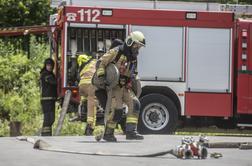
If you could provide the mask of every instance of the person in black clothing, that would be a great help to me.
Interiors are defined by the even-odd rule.
[[[44,117],[43,125],[42,129],[41,136],[52,136],[52,126],[55,120],[55,104],[57,97],[57,81],[55,76],[53,72],[54,65],[54,61],[50,58],[49,58],[44,61],[44,66],[41,71],[40,74],[41,97],[41,101],[42,109]]]

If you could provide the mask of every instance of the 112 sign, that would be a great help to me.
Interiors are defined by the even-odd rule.
[[[79,16],[81,22],[100,22],[99,15],[100,17],[101,13],[100,10],[96,9],[82,9],[78,11],[76,12],[78,13],[68,13],[66,14],[67,18],[67,21],[76,21],[76,18]]]

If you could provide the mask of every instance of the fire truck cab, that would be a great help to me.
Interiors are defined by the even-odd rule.
[[[129,33],[136,30],[143,32],[146,38],[146,47],[141,49],[138,58],[138,69],[141,80],[142,92],[140,97],[141,107],[138,130],[142,133],[170,133],[175,131],[178,120],[184,117],[214,117],[228,119],[252,114],[252,79],[251,75],[252,67],[252,43],[252,22],[244,20],[235,20],[234,13],[230,12],[196,11],[181,11],[161,9],[145,9],[98,7],[80,6],[66,6],[60,7],[55,23],[57,27],[54,32],[54,56],[58,63],[57,70],[57,75],[59,79],[59,94],[63,97],[66,90],[70,89],[73,93],[72,98],[73,103],[78,103],[79,99],[78,92],[78,85],[75,79],[71,78],[71,64],[75,56],[84,53],[94,54],[100,49],[107,51],[112,41],[116,38],[124,40]]]

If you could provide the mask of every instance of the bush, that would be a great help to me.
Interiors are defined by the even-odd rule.
[[[9,121],[5,120],[1,120],[0,118],[0,137],[5,136],[9,136]]]
[[[40,101],[39,78],[39,72],[43,63],[43,59],[48,58],[49,46],[46,44],[39,44],[35,41],[35,37],[31,37],[31,57],[32,58],[28,59],[26,53],[18,51],[14,49],[13,45],[9,44],[4,44],[4,42],[0,41],[0,48],[2,48],[0,54],[0,107],[1,111],[0,113],[1,125],[13,121],[20,121],[22,124],[22,130],[21,132],[25,135],[33,135],[40,128],[41,124],[41,110]],[[6,135],[6,129],[7,125],[1,126],[0,135]]]
[[[35,37],[31,37],[30,44],[30,59],[27,58],[27,53],[20,51],[14,49],[14,46],[9,43],[5,43],[0,40],[0,108],[0,136],[9,136],[9,123],[12,121],[21,121],[21,131],[22,135],[38,135],[42,126],[43,116],[41,110],[40,98],[39,79],[39,74],[41,69],[43,65],[43,61],[49,56],[49,44],[37,43]],[[62,131],[62,135],[83,135],[84,131],[84,124],[79,122],[74,123],[68,122],[68,114],[63,125]],[[60,109],[56,109],[56,117],[54,125],[55,130],[59,114]]]

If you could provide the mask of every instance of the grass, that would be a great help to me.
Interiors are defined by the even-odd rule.
[[[252,130],[250,129],[221,129],[214,126],[209,126],[211,127],[199,127],[201,128],[193,127],[187,127],[179,129],[176,130],[175,134],[178,135],[198,135],[215,136],[231,136],[248,137],[252,137]]]

